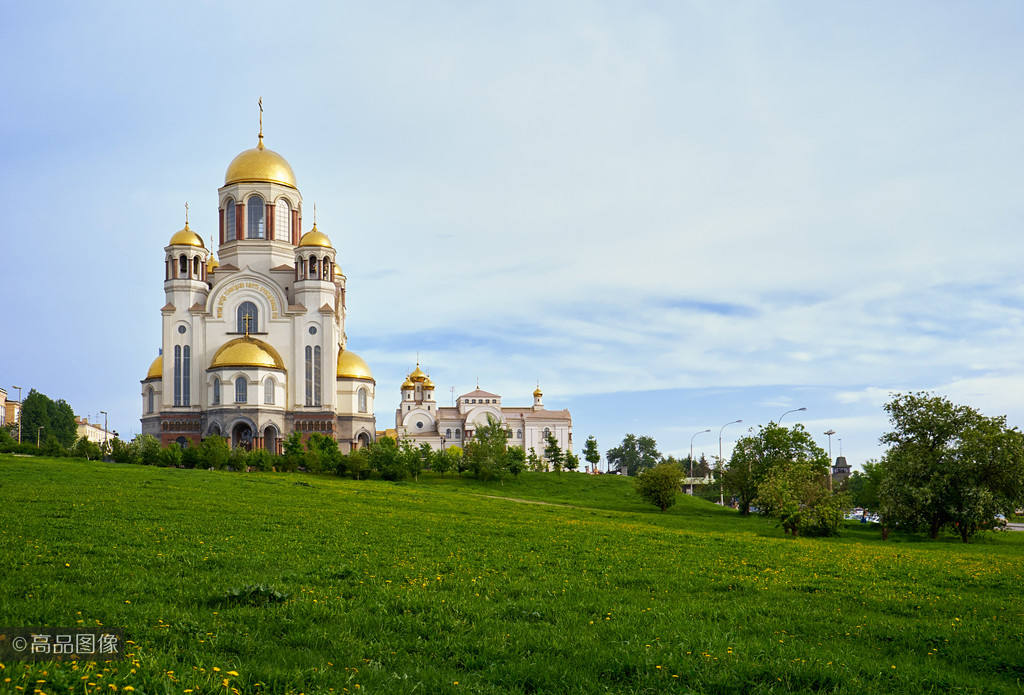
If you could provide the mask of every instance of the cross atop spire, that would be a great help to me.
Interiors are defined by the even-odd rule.
[[[259,111],[259,138],[258,149],[264,149],[263,141],[262,120],[263,109],[262,104],[262,97],[260,97],[258,101]]]

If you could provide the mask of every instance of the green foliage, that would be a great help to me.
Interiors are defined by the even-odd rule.
[[[848,498],[845,494],[833,494],[828,487],[827,476],[823,476],[817,462],[805,461],[778,461],[760,481],[755,502],[763,515],[778,519],[785,532],[794,535],[829,536],[837,534],[843,518],[843,513],[849,507]]]
[[[723,473],[723,483],[726,490],[737,497],[741,514],[749,514],[751,504],[759,494],[759,486],[771,476],[776,467],[799,464],[798,469],[803,470],[803,464],[807,464],[807,469],[816,475],[828,476],[829,468],[828,456],[800,423],[788,429],[776,423],[770,423],[766,426],[758,426],[757,432],[741,438],[737,441],[727,468]]]
[[[200,445],[198,459],[200,467],[208,469],[222,470],[228,467],[231,458],[232,452],[225,439],[217,435],[210,435],[203,440]]]
[[[158,458],[158,465],[165,467],[176,467],[180,465],[183,458],[183,451],[181,446],[176,442],[172,442],[160,451]]]
[[[280,457],[264,449],[255,449],[247,453],[244,463],[246,467],[256,471],[269,471],[277,465]]]
[[[111,449],[111,459],[118,463],[137,463],[137,448],[133,442],[125,442],[116,437],[110,441]]]
[[[368,473],[372,468],[372,463],[369,449],[365,448],[352,450],[338,465],[338,472],[340,476],[345,470],[356,480],[364,479]]]
[[[155,436],[147,434],[140,434],[135,437],[133,442],[138,453],[138,462],[143,465],[154,466],[159,464],[161,453],[161,446],[159,441]]]
[[[545,469],[545,462],[542,457],[538,456],[534,447],[530,447],[527,457],[527,464],[530,471],[537,472],[543,472]]]
[[[663,456],[658,452],[655,440],[648,436],[637,437],[632,434],[627,434],[619,447],[612,448],[606,452],[606,459],[610,467],[621,473],[625,469],[628,476],[637,476],[641,471],[652,468],[660,463]]]
[[[587,439],[584,446],[583,453],[584,458],[590,465],[592,471],[596,470],[601,458],[596,438],[591,434]]]
[[[952,528],[966,544],[976,532],[993,529],[996,513],[1008,514],[1024,503],[1024,435],[1014,428],[1007,428],[1005,417],[986,417],[973,408],[954,404],[944,398],[920,392],[911,394],[896,394],[885,407],[894,428],[880,440],[890,446],[882,460],[882,477],[879,492],[884,527],[927,531],[934,540],[943,528]]]
[[[218,605],[231,604],[262,605],[287,601],[291,597],[290,593],[282,592],[271,586],[259,584],[230,588],[214,603]]]
[[[675,504],[683,476],[683,472],[676,462],[660,464],[652,468],[642,470],[634,479],[636,493],[647,502],[660,508],[663,512]]]
[[[548,464],[556,473],[561,474],[565,460],[565,456],[554,434],[549,433],[546,438],[544,456]]]
[[[508,448],[506,453],[508,470],[514,477],[518,479],[519,475],[526,470],[526,452],[521,446],[512,446]]]
[[[303,446],[301,435],[298,431],[293,431],[284,439],[282,445],[283,455],[281,459],[281,470],[286,471],[293,472],[305,464],[305,452]]]
[[[82,436],[76,442],[70,453],[71,456],[77,458],[83,458],[87,460],[97,460],[101,458],[102,454],[100,445],[89,440],[86,436]]]
[[[303,455],[303,465],[308,472],[318,473],[324,471],[336,471],[341,458],[337,440],[321,433],[315,432],[308,437],[306,444],[306,451]]]
[[[506,455],[507,445],[506,429],[498,419],[488,414],[488,424],[484,426],[478,426],[473,437],[466,445],[464,451],[464,458],[468,469],[477,478],[482,480],[503,479],[508,471],[508,460]]]
[[[862,465],[863,471],[855,471],[843,481],[843,489],[850,494],[851,505],[873,510],[878,510],[880,506],[879,492],[883,476],[883,467],[877,460],[869,460]]]

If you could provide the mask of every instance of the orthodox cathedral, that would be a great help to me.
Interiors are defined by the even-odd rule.
[[[142,382],[142,432],[157,436],[162,443],[196,444],[211,433],[227,438],[229,445],[280,453],[282,438],[297,430],[305,438],[315,431],[336,439],[343,453],[375,441],[375,381],[366,362],[345,347],[346,279],[336,262],[337,252],[328,237],[315,226],[302,235],[302,200],[292,168],[284,158],[263,145],[262,123],[257,146],[238,155],[228,165],[223,186],[218,190],[219,208],[217,258],[188,224],[172,236],[164,250],[166,303],[162,309],[162,348]]]

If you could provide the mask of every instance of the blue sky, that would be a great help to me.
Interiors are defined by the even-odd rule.
[[[377,377],[377,427],[392,426],[399,385],[419,357],[443,399],[479,386],[502,395],[506,404],[528,404],[539,381],[548,407],[572,409],[577,450],[592,433],[604,452],[629,432],[653,435],[665,453],[686,454],[694,432],[696,450],[717,453],[721,425],[727,454],[734,437],[798,407],[783,423],[802,422],[825,447],[829,428],[853,465],[882,453],[877,441],[888,425],[882,406],[892,391],[929,390],[1024,425],[1021,254],[1024,6],[1017,2],[525,2],[239,3],[8,3],[1,12],[0,53],[6,108],[0,110],[0,187],[6,201],[3,278],[7,286],[0,380],[66,399],[80,415],[108,410],[112,427],[127,435],[139,430],[141,380],[159,347],[163,245],[183,225],[186,200],[192,227],[206,238],[216,230],[217,189],[233,156],[256,143],[259,96],[263,98],[265,143],[292,163],[308,214],[316,202],[319,228],[332,238],[349,285],[348,345],[366,359]]]

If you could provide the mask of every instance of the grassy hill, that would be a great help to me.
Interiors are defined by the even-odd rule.
[[[0,692],[269,693],[503,693],[680,692],[1019,693],[1024,675],[1024,534],[997,534],[970,546],[910,538],[883,544],[874,532],[852,523],[839,539],[789,539],[768,520],[750,519],[688,497],[664,514],[633,497],[629,481],[613,476],[529,474],[503,484],[427,475],[416,482],[393,483],[290,474],[210,472],[0,456],[0,621],[7,626],[123,626],[132,656],[121,663],[3,663]],[[289,597],[279,602],[251,585],[263,585]]]

